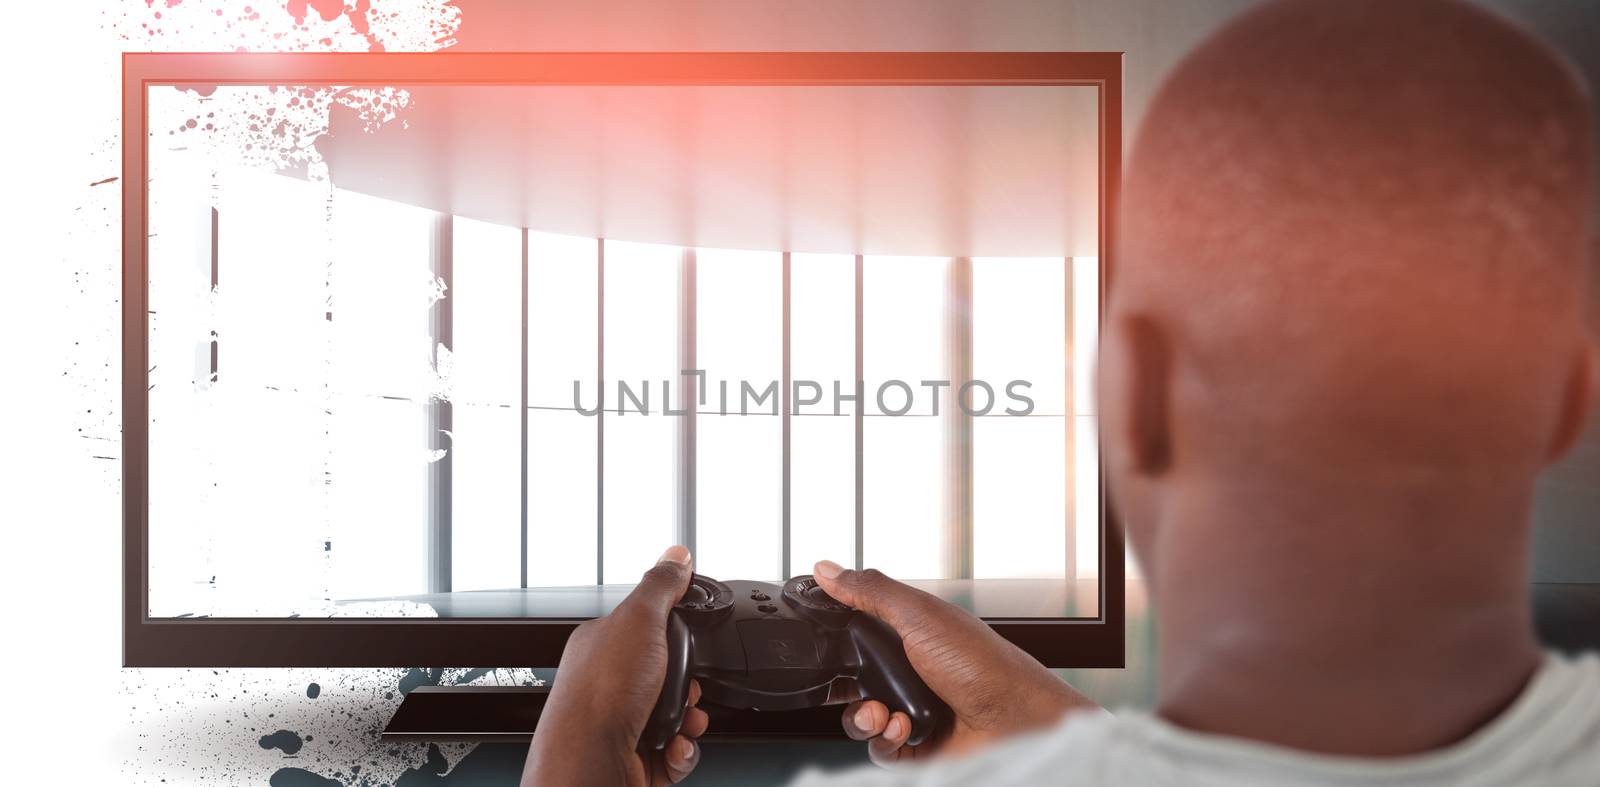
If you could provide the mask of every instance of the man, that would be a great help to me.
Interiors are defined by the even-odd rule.
[[[1151,105],[1131,166],[1123,213],[1122,262],[1112,283],[1097,380],[1106,471],[1155,603],[1161,688],[1155,714],[1108,715],[960,609],[880,575],[817,564],[818,582],[835,598],[879,616],[900,633],[914,667],[956,713],[953,729],[919,747],[905,747],[908,721],[875,701],[849,704],[842,723],[880,763],[932,759],[937,765],[804,778],[804,785],[1127,784],[1600,784],[1600,659],[1543,655],[1532,633],[1527,567],[1534,477],[1574,443],[1592,399],[1597,370],[1586,321],[1586,270],[1594,250],[1591,131],[1587,96],[1570,71],[1540,44],[1480,10],[1445,0],[1306,0],[1261,6],[1214,36],[1179,67]],[[693,708],[664,758],[636,756],[634,747],[663,680],[665,615],[689,577],[688,553],[674,547],[617,611],[574,635],[531,751],[524,784],[645,784],[678,780],[694,766],[706,716]]]

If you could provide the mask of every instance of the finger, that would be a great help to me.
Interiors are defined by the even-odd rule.
[[[697,765],[700,755],[700,748],[698,744],[690,739],[678,734],[671,740],[666,748],[664,759],[668,778],[673,783],[677,783],[687,777]]]
[[[880,765],[889,765],[898,761],[910,751],[903,747],[911,731],[910,717],[898,712],[890,717],[882,734],[868,741],[868,753],[871,760]]]
[[[692,708],[697,705],[701,697],[701,687],[697,680],[691,678],[689,685],[687,694],[686,707]]]
[[[823,560],[814,565],[814,577],[823,590],[838,601],[879,618],[902,634],[944,602],[922,591],[899,582],[874,569],[860,570],[848,570],[831,561]]]
[[[691,575],[691,555],[684,546],[671,546],[663,553],[655,566],[645,572],[639,583],[619,607],[641,611],[653,620],[659,620],[663,626],[670,609],[682,596],[688,585]]]
[[[883,734],[890,719],[890,712],[883,703],[870,700],[851,703],[847,706],[842,716],[842,725],[847,736],[854,740],[867,740]]]
[[[705,733],[709,725],[709,716],[706,711],[698,708],[688,708],[685,712],[678,734],[692,739],[697,738]]]

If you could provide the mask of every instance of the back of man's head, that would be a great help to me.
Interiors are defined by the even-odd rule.
[[[1259,6],[1217,34],[1180,65],[1149,108],[1131,160],[1098,373],[1100,431],[1112,493],[1148,578],[1160,630],[1161,713],[1181,724],[1305,749],[1364,755],[1415,752],[1457,740],[1505,707],[1538,664],[1527,582],[1529,523],[1535,475],[1577,439],[1594,387],[1595,365],[1586,322],[1586,277],[1593,234],[1590,102],[1573,73],[1541,44],[1486,12],[1449,0],[1292,0]]]
[[[1588,99],[1575,75],[1541,44],[1486,12],[1445,0],[1303,0],[1270,4],[1245,15],[1185,60],[1155,98],[1141,129],[1129,171],[1101,372],[1102,427],[1114,485],[1138,538],[1145,521],[1177,516],[1178,497],[1228,499],[1230,487],[1273,491],[1256,499],[1266,509],[1336,508],[1362,495],[1409,497],[1414,514],[1425,519],[1445,492],[1524,510],[1538,469],[1568,447],[1581,426],[1593,375],[1585,324],[1587,268],[1592,247],[1592,158]]]

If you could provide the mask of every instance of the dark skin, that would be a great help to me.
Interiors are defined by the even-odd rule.
[[[1528,557],[1534,479],[1576,442],[1595,399],[1597,366],[1585,299],[1596,236],[1590,102],[1567,68],[1542,45],[1481,10],[1445,0],[1266,3],[1227,26],[1180,65],[1150,106],[1129,169],[1121,212],[1121,255],[1102,330],[1096,382],[1104,469],[1155,606],[1161,677],[1157,713],[1177,726],[1313,752],[1378,758],[1430,751],[1464,739],[1514,702],[1543,657],[1529,618]],[[904,746],[910,724],[877,702],[848,699],[842,726],[882,764],[959,753],[1095,706],[963,610],[871,571],[845,571],[825,560],[813,570],[825,591],[895,627],[919,676],[955,710],[955,725],[919,747]],[[618,688],[585,665],[619,659],[630,666],[664,647],[664,626],[600,625],[567,650],[580,675],[557,682],[592,699],[553,698],[540,727],[561,736],[562,757],[643,777],[632,747],[659,689],[662,671],[634,669]],[[605,783],[540,778],[554,748],[536,739],[525,784]],[[656,583],[648,608],[664,611],[683,589]]]
[[[568,641],[561,660],[560,679],[555,682],[537,728],[522,777],[523,785],[628,785],[632,787],[658,787],[680,781],[697,765],[701,753],[696,739],[706,731],[708,716],[696,706],[700,696],[699,683],[691,681],[686,712],[679,732],[662,752],[640,750],[638,742],[665,678],[667,655],[665,633],[668,613],[687,587],[691,573],[689,551],[680,545],[669,548],[629,596],[610,614],[581,624]]]
[[[882,765],[975,749],[995,739],[1048,726],[1069,711],[1095,709],[1095,705],[969,613],[927,593],[895,581],[874,570],[850,571],[824,560],[814,567],[819,584],[837,599],[882,618],[902,636],[913,667],[955,712],[954,725],[917,747],[904,746],[911,725],[904,713],[891,713],[882,702],[860,700],[846,691],[834,699],[847,703],[841,719],[845,733],[853,739],[867,741],[871,758]],[[706,714],[693,706],[666,754],[637,751],[638,741],[665,677],[666,614],[687,587],[689,566],[665,558],[613,614],[581,625],[563,652],[561,672],[542,715],[523,775],[522,785],[660,785],[680,782],[698,762],[699,749],[693,740],[706,731]],[[690,706],[698,699],[698,686],[691,686]],[[668,553],[688,555],[680,545]]]
[[[1107,479],[1146,577],[1159,631],[1160,716],[1185,727],[1314,752],[1381,757],[1428,751],[1462,740],[1507,708],[1543,658],[1530,618],[1529,541],[1535,478],[1573,445],[1594,402],[1596,365],[1585,294],[1594,236],[1593,132],[1589,103],[1570,71],[1543,44],[1469,4],[1430,0],[1267,3],[1218,33],[1177,68],[1150,108],[1129,170],[1123,206],[1123,262],[1105,316],[1097,382]]]
[[[916,747],[904,745],[912,727],[905,713],[891,712],[882,702],[851,697],[841,717],[842,727],[851,739],[867,741],[869,756],[881,766],[974,750],[996,739],[1050,726],[1068,712],[1099,709],[1097,705],[965,610],[928,593],[896,581],[875,570],[849,571],[828,560],[817,563],[813,572],[820,586],[835,599],[882,619],[901,635],[909,662],[928,685],[955,712],[952,725]]]

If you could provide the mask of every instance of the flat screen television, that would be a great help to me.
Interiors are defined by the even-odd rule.
[[[1124,656],[1124,552],[1100,477],[1088,373],[1114,257],[1112,214],[1120,177],[1122,57],[1117,53],[593,53],[249,54],[126,54],[124,62],[124,663],[129,666],[554,666],[574,625],[609,610],[667,544],[688,544],[700,571],[716,578],[783,581],[822,559],[881,569],[965,606],[1050,667],[1121,667]]]

